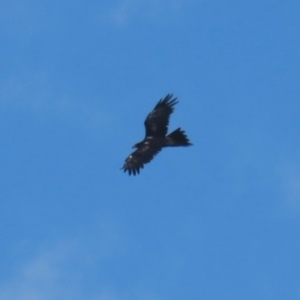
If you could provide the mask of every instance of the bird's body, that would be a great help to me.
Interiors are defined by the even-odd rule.
[[[177,98],[172,99],[172,94],[168,94],[165,98],[160,100],[152,111],[147,117],[144,123],[146,131],[144,140],[134,145],[133,148],[138,148],[127,157],[123,166],[124,172],[128,171],[129,175],[135,175],[139,173],[140,169],[144,167],[144,164],[149,163],[158,152],[160,152],[163,147],[188,146],[192,145],[183,131],[179,128],[172,132],[171,134],[167,135],[170,114],[174,111],[174,105],[178,103],[176,100]]]

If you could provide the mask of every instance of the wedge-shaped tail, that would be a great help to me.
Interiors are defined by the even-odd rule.
[[[165,146],[188,146],[192,145],[189,141],[184,131],[179,128],[177,129],[165,137]]]

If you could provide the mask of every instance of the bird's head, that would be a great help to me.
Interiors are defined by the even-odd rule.
[[[135,144],[131,147],[134,148],[139,148],[142,144],[144,142],[140,142]]]

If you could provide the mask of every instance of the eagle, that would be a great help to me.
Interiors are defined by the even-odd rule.
[[[145,128],[145,137],[143,141],[135,144],[132,148],[138,148],[127,157],[122,168],[124,172],[128,171],[129,175],[133,174],[134,175],[139,174],[141,168],[143,168],[145,164],[149,163],[154,157],[157,154],[165,147],[189,146],[192,145],[189,140],[184,131],[179,128],[167,135],[170,115],[174,112],[174,105],[178,104],[177,98],[173,98],[173,94],[168,94],[165,98],[159,100],[153,110],[149,113],[144,122]]]

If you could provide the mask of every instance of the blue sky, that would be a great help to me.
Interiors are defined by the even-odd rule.
[[[0,2],[0,114],[1,148],[0,231],[1,237],[0,300],[42,300],[71,299],[104,300],[255,299],[300,299],[300,153],[300,87],[300,36],[300,1],[255,1],[179,0],[57,1],[18,0]],[[159,99],[172,92],[180,100],[170,121],[170,130],[182,126],[195,146],[189,148],[165,149],[135,177],[130,177],[119,169],[132,150],[131,146],[144,137],[143,121]]]

